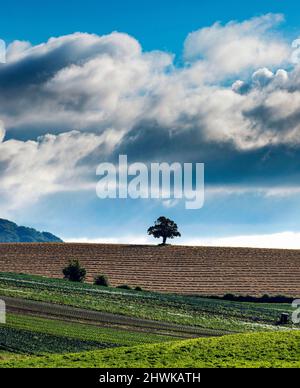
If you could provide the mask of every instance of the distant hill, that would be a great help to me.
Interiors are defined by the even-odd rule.
[[[40,232],[32,228],[22,226],[18,226],[18,225],[10,221],[4,219],[0,219],[0,243],[18,243],[25,242],[29,243],[38,242],[42,243],[43,242],[47,243],[52,242],[63,242],[61,239],[50,233],[46,232]]]

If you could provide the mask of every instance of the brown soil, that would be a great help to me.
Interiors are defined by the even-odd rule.
[[[51,277],[62,277],[62,269],[69,261],[77,258],[87,271],[87,281],[92,281],[96,274],[106,274],[113,286],[125,284],[132,286],[139,286],[146,290],[153,290],[163,292],[174,292],[183,294],[214,295],[223,295],[228,293],[259,296],[265,294],[273,295],[300,296],[300,251],[294,250],[194,247],[170,246],[166,247],[148,246],[88,244],[0,244],[0,272],[12,272],[33,274]]]

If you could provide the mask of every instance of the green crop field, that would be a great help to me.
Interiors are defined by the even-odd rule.
[[[13,351],[18,353],[33,354],[56,353],[63,353],[95,349],[100,348],[112,347],[116,345],[108,343],[102,343],[94,341],[83,340],[61,336],[52,335],[40,332],[20,329],[16,329],[8,327],[0,327],[0,347],[6,351]]]
[[[8,311],[6,324],[0,325],[0,367],[169,367],[291,367],[300,366],[300,332],[295,325],[279,326],[275,324],[282,312],[292,313],[292,308],[289,304],[236,302],[193,296],[181,296],[177,295],[99,287],[87,284],[72,283],[64,280],[19,274],[0,273],[0,295],[24,305],[29,302],[36,306],[65,306],[62,310],[78,308],[83,315],[74,317],[66,315],[58,316],[52,315],[51,311],[29,312],[15,305],[15,311]],[[111,314],[115,317],[125,317],[116,325],[97,321],[97,316],[90,321],[84,315],[94,311],[103,314]],[[149,331],[144,322],[157,322],[157,327]],[[183,339],[197,336],[210,338]],[[134,319],[135,325],[130,324],[129,318]],[[144,319],[152,321],[138,321]]]
[[[107,327],[101,327],[79,323],[59,321],[54,319],[46,319],[38,317],[26,316],[18,314],[8,314],[6,325],[1,325],[10,328],[31,331],[36,333],[40,333],[85,341],[92,341],[93,343],[108,344],[114,344],[120,346],[132,346],[140,344],[170,341],[172,338],[168,336],[141,332],[131,332],[127,330],[119,330]]]
[[[210,367],[262,367],[266,368],[277,367],[285,367],[289,368],[300,367],[300,332],[290,332],[281,333],[259,333],[232,335],[219,338],[202,339],[179,341],[166,344],[158,344],[146,345],[128,348],[119,348],[64,355],[51,355],[44,357],[20,357],[0,361],[0,367],[34,368],[38,367],[53,368],[57,367],[66,368],[72,368],[82,367],[89,368],[112,367],[152,367],[161,367],[165,368],[172,367],[182,368],[191,367],[197,368]]]
[[[1,273],[0,278],[0,295],[50,302],[129,316],[194,326],[210,329],[219,330],[220,334],[228,332],[242,332],[274,330],[273,324],[277,321],[281,312],[291,312],[291,306],[287,304],[266,304],[239,302],[234,302],[204,298],[145,292],[140,292],[98,287],[86,284],[70,283],[60,279],[49,279],[41,277],[25,275],[7,274]]]
[[[59,321],[54,319],[47,319],[31,316],[26,316],[19,314],[8,314],[6,324],[0,324],[0,359],[4,359],[11,358],[13,353],[17,354],[38,355],[54,353],[63,353],[78,352],[95,349],[101,349],[120,346],[133,346],[138,344],[159,343],[170,341],[173,337],[141,332],[133,332],[126,330],[118,330],[106,327],[100,327],[79,323]]]

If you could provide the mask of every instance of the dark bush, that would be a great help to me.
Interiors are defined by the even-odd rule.
[[[106,287],[109,287],[110,286],[108,278],[106,275],[99,275],[94,278],[94,285]]]
[[[118,289],[131,290],[133,289],[129,286],[127,285],[121,285],[117,287]]]
[[[135,288],[135,291],[141,292],[144,290],[142,288],[138,286],[138,287]]]
[[[80,263],[76,260],[77,261],[70,261],[69,265],[63,269],[64,278],[70,281],[75,282],[83,282],[86,276],[86,272],[85,268],[81,267]]]
[[[230,301],[242,302],[263,303],[286,303],[290,304],[295,298],[288,297],[283,295],[271,296],[266,294],[262,296],[258,297],[246,295],[239,295],[227,294],[222,297],[216,297],[214,296],[211,298],[216,299]]]

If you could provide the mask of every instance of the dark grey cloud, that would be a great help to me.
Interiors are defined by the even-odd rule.
[[[91,115],[95,112],[94,100],[98,98],[101,105],[101,98],[110,98],[109,79],[106,79],[107,84],[97,80],[96,72],[101,73],[101,66],[112,67],[105,70],[109,72],[114,72],[114,67],[122,67],[122,63],[141,55],[141,50],[138,42],[133,38],[125,34],[114,33],[101,37],[95,35],[79,33],[51,39],[46,43],[36,46],[24,45],[20,42],[14,42],[8,49],[8,62],[0,66],[0,117],[4,121],[6,129],[9,132],[7,138],[32,139],[49,132],[54,133],[68,131],[75,129],[88,129],[96,131],[107,122],[100,117],[90,120]],[[89,70],[88,66],[92,67],[94,62],[94,68]],[[72,72],[77,72],[72,79]]]
[[[120,154],[128,155],[129,162],[179,162],[206,163],[206,185],[237,185],[245,187],[254,187],[267,188],[273,186],[298,186],[300,182],[300,146],[270,145],[256,149],[238,150],[232,142],[225,143],[209,142],[205,140],[197,128],[184,132],[175,130],[171,132],[169,128],[163,128],[154,122],[142,122],[130,131],[115,149],[111,160],[116,163]]]

